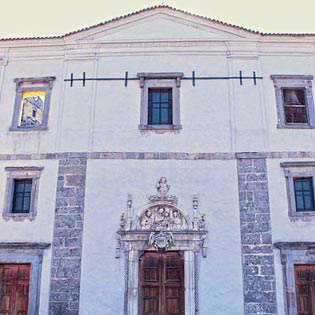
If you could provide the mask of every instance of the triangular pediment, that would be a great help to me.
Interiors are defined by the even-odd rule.
[[[130,41],[190,40],[222,40],[252,38],[257,35],[253,32],[248,31],[241,28],[234,27],[226,24],[197,16],[167,7],[160,7],[147,10],[111,21],[80,31],[74,33],[68,36],[68,40],[95,42]]]

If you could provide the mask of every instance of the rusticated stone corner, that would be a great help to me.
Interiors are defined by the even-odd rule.
[[[240,156],[237,162],[239,197],[241,237],[244,290],[244,315],[256,315],[260,314],[267,315],[277,315],[274,260],[272,239],[268,188],[266,160],[264,158],[254,157],[244,158]]]
[[[84,212],[84,203],[86,172],[86,158],[68,158],[59,160],[59,167],[57,193],[56,200],[54,234],[53,238],[50,292],[49,315],[79,315],[80,284],[81,268],[82,244],[83,220]]]

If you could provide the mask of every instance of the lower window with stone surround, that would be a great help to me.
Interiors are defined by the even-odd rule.
[[[281,167],[283,167],[286,179],[287,192],[288,198],[288,210],[289,217],[293,220],[299,219],[306,220],[315,219],[315,174],[315,162],[311,161],[306,161],[304,162],[285,162],[281,163]]]
[[[37,214],[37,203],[39,182],[40,174],[43,168],[41,167],[6,167],[7,177],[7,183],[5,196],[3,216],[5,220],[11,219],[15,221],[22,221],[26,219],[30,220],[34,220]]]
[[[285,305],[286,315],[315,315],[315,287],[314,283],[315,277],[315,242],[278,242],[273,245],[280,250],[283,275],[284,291]]]

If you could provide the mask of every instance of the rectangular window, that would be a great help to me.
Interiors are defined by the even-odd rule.
[[[172,124],[172,88],[168,89],[149,89],[149,111],[148,122],[150,125],[159,124],[165,124],[167,125]]]
[[[40,175],[43,168],[39,167],[32,166],[30,167],[6,167],[7,175],[7,183],[5,196],[3,216],[5,220],[22,221],[26,219],[30,220],[34,220],[37,214],[37,205],[39,182]]]
[[[315,179],[315,162],[311,161],[303,161],[295,162],[283,162],[280,164],[284,169],[286,179],[289,211],[289,217],[293,220],[299,219],[307,221],[313,218],[315,219],[315,193],[314,189],[315,187],[314,183]]]
[[[304,89],[300,89],[284,88],[283,90],[282,88],[283,97],[284,109],[285,119],[285,123],[287,124],[304,123],[308,123],[308,118],[306,102]]]
[[[271,78],[273,81],[275,89],[276,100],[278,121],[277,126],[279,128],[315,128],[315,113],[312,89],[312,85],[313,75],[272,75]]]
[[[51,93],[53,84],[55,77],[41,77],[39,78],[17,78],[13,81],[16,83],[16,95],[14,107],[14,111],[12,121],[11,131],[24,130],[22,131],[31,130],[47,129]]]
[[[29,213],[30,211],[31,192],[32,188],[32,179],[14,179],[14,189],[12,205],[12,213]]]
[[[312,177],[309,177],[305,178],[293,178],[295,195],[296,205],[296,211],[314,211],[314,202],[313,183],[313,179]]]
[[[152,131],[158,133],[162,133],[172,131],[178,132],[182,127],[180,123],[180,92],[181,78],[183,77],[183,73],[177,72],[173,72],[169,73],[138,73],[137,75],[139,79],[141,91],[140,118],[139,130],[142,132]]]

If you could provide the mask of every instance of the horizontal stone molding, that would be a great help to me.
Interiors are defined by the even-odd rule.
[[[45,249],[50,247],[52,245],[49,243],[40,242],[42,243],[23,242],[0,242],[0,249],[18,249],[22,250],[27,249],[41,249],[39,250]]]
[[[290,162],[284,162],[280,163],[280,166],[284,168],[295,167],[314,167],[315,165],[315,161],[292,161]]]
[[[309,249],[315,249],[315,242],[310,242],[304,241],[306,242],[276,242],[273,244],[275,248],[282,249],[289,249],[293,250],[296,249],[300,250]]]
[[[296,79],[305,80],[313,80],[313,75],[291,75],[284,74],[280,75],[272,75],[269,77],[273,80],[298,80]]]
[[[25,172],[30,171],[28,172],[37,171],[41,171],[45,168],[43,167],[30,166],[28,167],[5,167],[5,171],[9,171],[10,172],[14,171],[21,172]]]
[[[268,156],[267,155],[265,152],[239,152],[235,154],[235,155],[237,159],[264,159]]]
[[[315,158],[315,151],[288,151],[284,152],[235,152],[237,153],[229,152],[203,152],[199,153],[185,152],[64,152],[56,153],[16,154],[0,154],[0,161],[25,160],[55,160],[71,158],[101,159],[125,160],[204,160],[217,160],[250,159],[258,159],[265,158],[269,159],[300,158]]]

